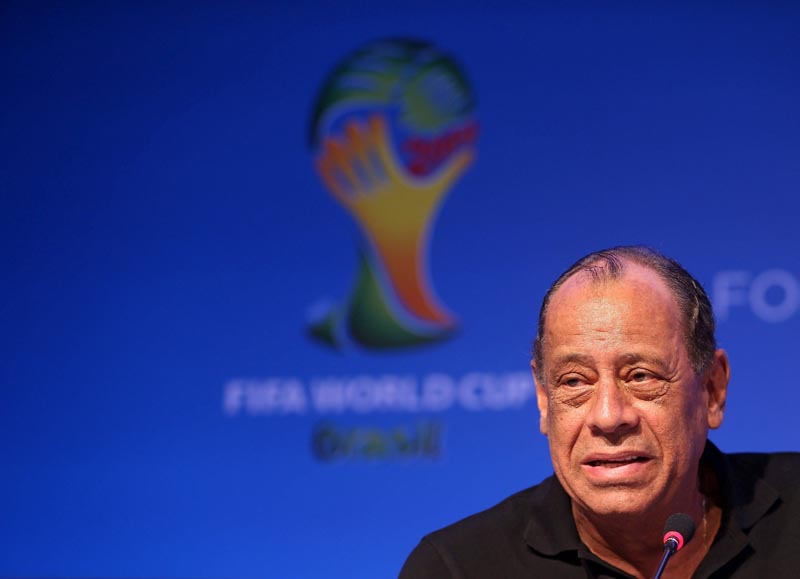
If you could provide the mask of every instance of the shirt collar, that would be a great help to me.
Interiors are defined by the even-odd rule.
[[[700,463],[710,466],[716,475],[719,485],[721,496],[726,514],[730,514],[728,522],[747,532],[757,521],[761,519],[772,506],[780,498],[778,491],[761,478],[759,472],[752,468],[739,464],[736,470],[730,458],[719,450],[714,444],[708,441]]]
[[[709,551],[695,574],[695,577],[708,577],[749,547],[747,533],[781,499],[777,490],[761,478],[759,470],[752,465],[745,464],[745,459],[740,456],[735,463],[712,443],[708,441],[700,464],[710,465],[716,475],[723,506],[723,514],[719,530]]]
[[[553,557],[569,551],[577,552],[581,543],[574,521],[571,508],[571,499],[555,476],[551,476],[535,488],[531,503],[530,516],[524,534],[525,541],[533,550],[545,556]]]

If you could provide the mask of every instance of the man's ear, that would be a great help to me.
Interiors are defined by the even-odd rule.
[[[728,358],[724,350],[719,349],[715,351],[713,359],[709,367],[704,376],[704,387],[708,396],[708,408],[707,415],[708,425],[710,429],[716,429],[720,427],[723,420],[727,394],[727,389],[730,376],[730,370]]]
[[[537,376],[537,370],[535,361],[531,360],[531,368],[535,385],[537,401],[540,417],[540,430],[542,434],[547,435],[547,423],[548,401],[546,388],[540,381]]]

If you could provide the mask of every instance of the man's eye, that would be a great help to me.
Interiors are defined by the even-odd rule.
[[[653,376],[649,373],[644,371],[636,371],[630,375],[630,380],[633,382],[644,382],[650,379]]]
[[[576,377],[571,377],[563,380],[563,384],[566,386],[571,387],[577,387],[581,385],[582,384],[582,380],[580,378]]]

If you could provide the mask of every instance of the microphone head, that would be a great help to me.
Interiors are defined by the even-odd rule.
[[[674,550],[678,551],[693,538],[695,530],[695,525],[692,519],[688,515],[681,513],[677,513],[670,516],[667,520],[664,529],[664,534],[663,541],[666,546],[670,540],[674,541]]]

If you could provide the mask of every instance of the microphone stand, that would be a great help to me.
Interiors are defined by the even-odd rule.
[[[672,537],[665,542],[664,547],[664,554],[662,558],[659,566],[655,574],[653,579],[660,579],[663,572],[670,557],[676,552],[677,548],[677,542]]]

